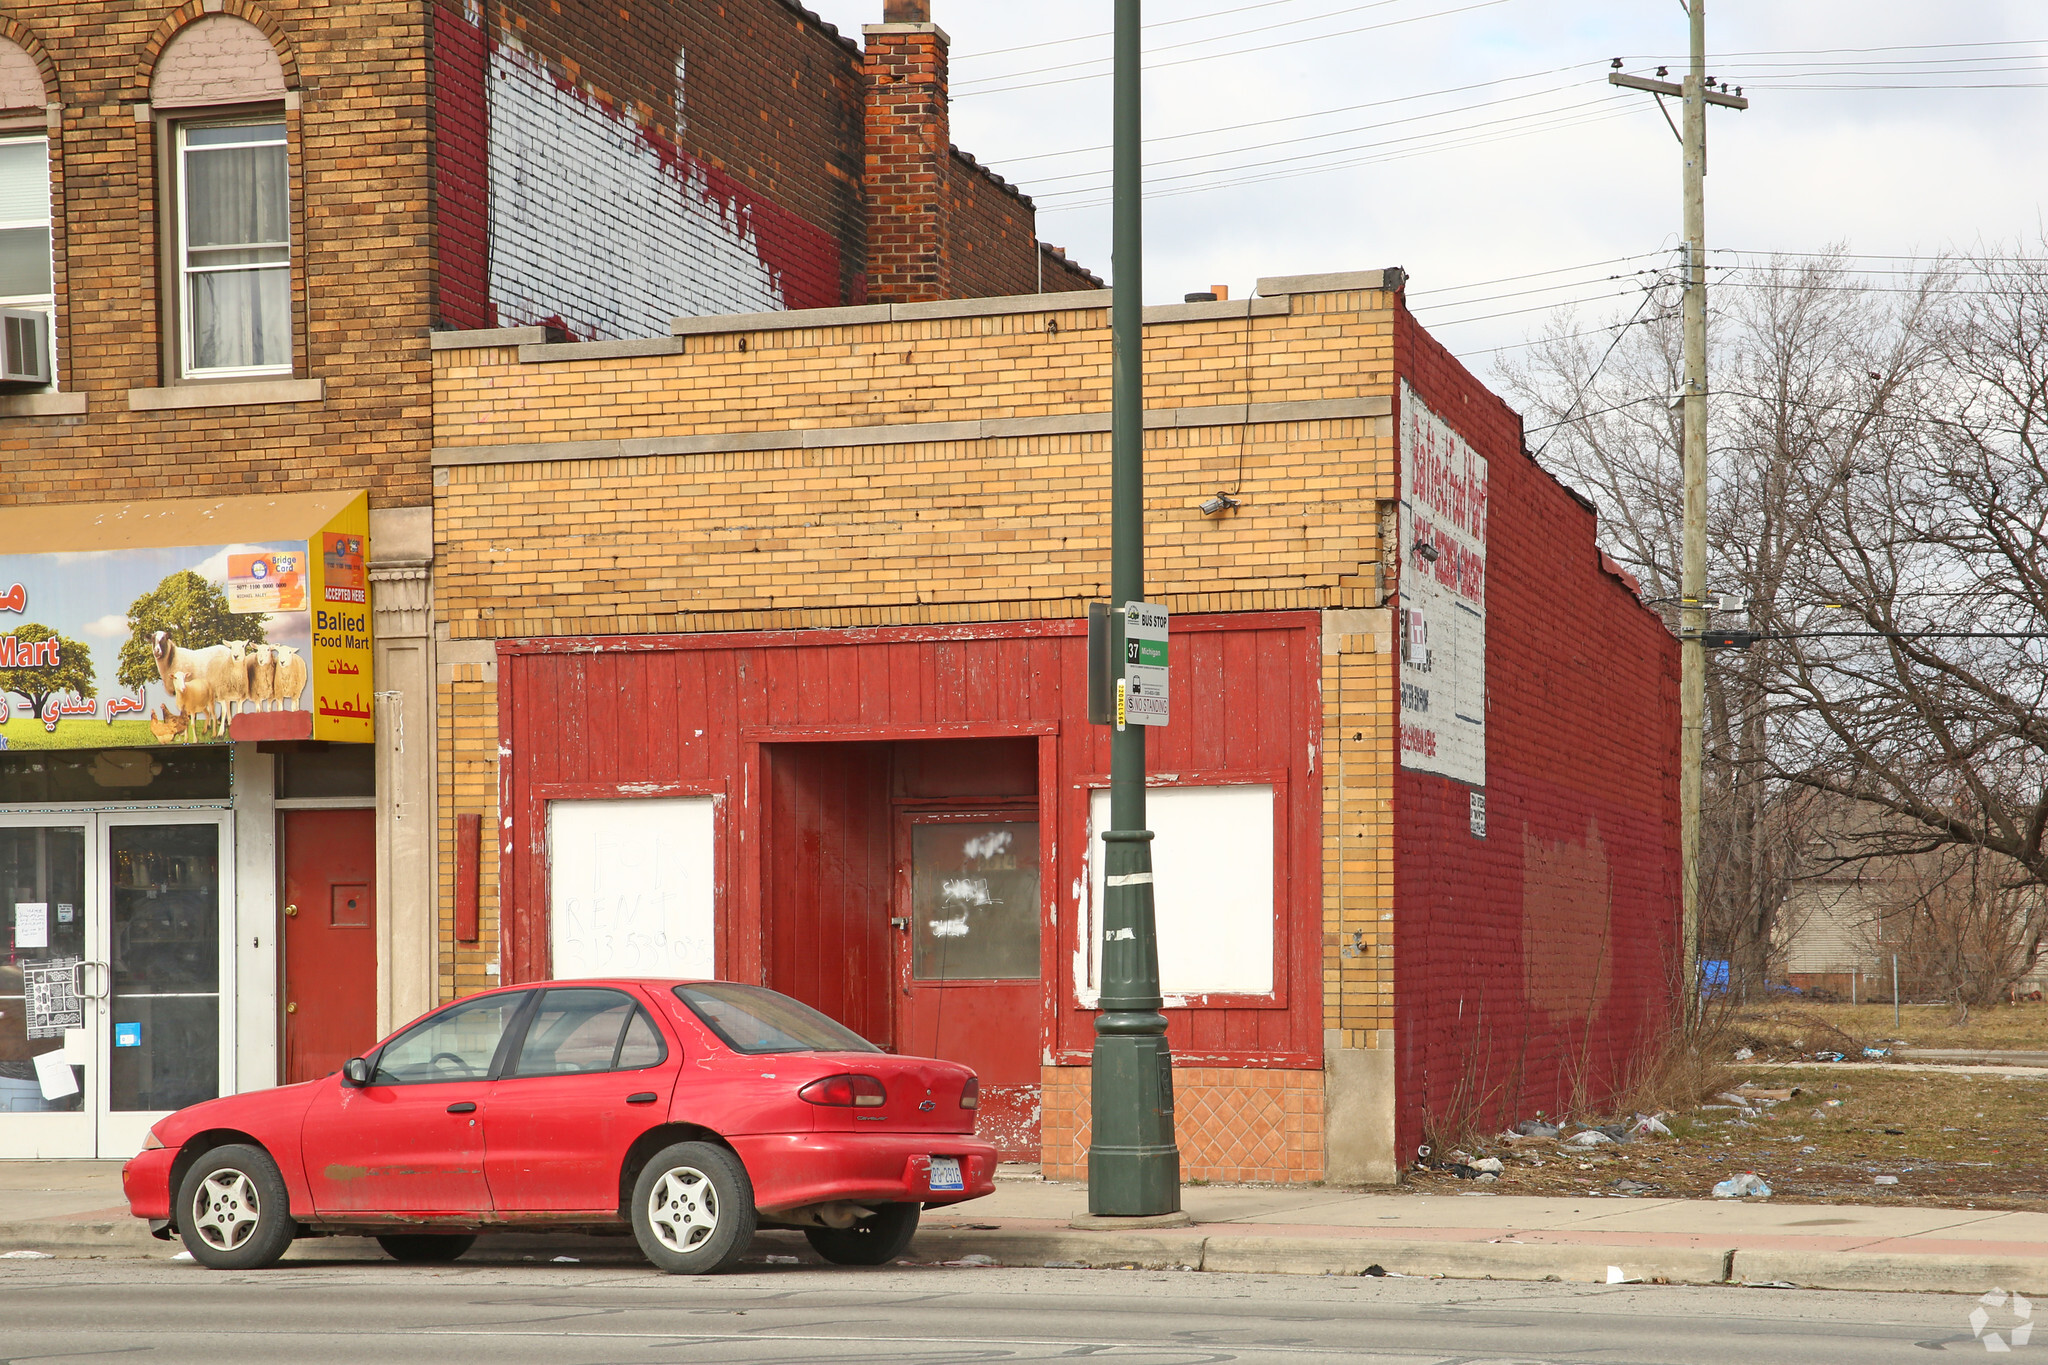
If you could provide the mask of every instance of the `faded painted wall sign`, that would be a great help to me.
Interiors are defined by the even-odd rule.
[[[1439,774],[1476,787],[1485,786],[1487,464],[1484,459],[1423,404],[1415,390],[1404,381],[1401,392],[1401,567],[1399,581],[1401,619],[1400,758],[1405,768]]]

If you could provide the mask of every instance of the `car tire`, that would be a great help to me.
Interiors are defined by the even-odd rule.
[[[907,1251],[919,1223],[921,1207],[918,1203],[895,1203],[882,1206],[871,1216],[845,1229],[808,1227],[803,1231],[813,1250],[827,1261],[840,1265],[877,1266],[889,1264]]]
[[[682,1142],[661,1150],[647,1163],[636,1180],[630,1209],[633,1231],[644,1254],[655,1267],[672,1274],[710,1274],[729,1268],[750,1247],[757,1221],[752,1185],[742,1162],[730,1150],[707,1142]]]
[[[474,1235],[398,1234],[377,1237],[378,1244],[394,1259],[403,1263],[446,1263],[454,1261],[471,1249],[477,1239]]]
[[[297,1232],[284,1182],[275,1161],[260,1147],[237,1143],[212,1149],[196,1161],[181,1180],[175,1208],[181,1239],[195,1261],[212,1269],[231,1270],[261,1269],[274,1265],[290,1246]]]

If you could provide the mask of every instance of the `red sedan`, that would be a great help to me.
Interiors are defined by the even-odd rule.
[[[177,1232],[197,1262],[225,1270],[273,1265],[297,1236],[371,1235],[400,1261],[452,1261],[488,1230],[632,1231],[650,1262],[671,1273],[715,1273],[741,1257],[757,1227],[801,1228],[820,1255],[840,1264],[885,1264],[907,1248],[923,1207],[956,1203],[992,1192],[997,1149],[973,1138],[979,1084],[970,1069],[948,1062],[886,1054],[828,1017],[766,988],[722,982],[592,980],[515,986],[463,999],[425,1016],[323,1080],[209,1101],[164,1118],[122,1174],[131,1210],[163,1238]]]

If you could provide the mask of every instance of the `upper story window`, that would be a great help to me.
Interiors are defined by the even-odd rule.
[[[249,21],[214,13],[185,26],[167,45],[152,74],[150,96],[159,120],[159,150],[164,162],[164,259],[167,378],[204,380],[289,374],[294,370],[294,335],[291,180],[286,111],[288,96],[281,59],[270,38]]]
[[[289,373],[293,364],[290,237],[290,189],[285,124],[276,118],[176,125],[182,372],[187,378]]]

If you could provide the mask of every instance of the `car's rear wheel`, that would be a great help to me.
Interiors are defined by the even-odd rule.
[[[377,1236],[378,1243],[395,1260],[406,1263],[451,1263],[472,1248],[477,1238],[473,1235],[417,1234]]]
[[[229,1270],[263,1269],[278,1262],[297,1234],[282,1176],[270,1155],[254,1145],[238,1144],[215,1148],[198,1159],[182,1178],[176,1208],[181,1239],[195,1261],[210,1268]]]
[[[807,1227],[804,1232],[812,1248],[827,1261],[843,1265],[877,1266],[888,1264],[907,1251],[919,1223],[921,1206],[915,1203],[895,1203],[882,1206],[872,1215],[845,1229]]]
[[[726,1148],[704,1142],[682,1142],[663,1149],[649,1161],[636,1180],[631,1208],[632,1226],[642,1251],[656,1267],[673,1274],[708,1274],[727,1269],[749,1248],[757,1223],[751,1182],[741,1161]]]

